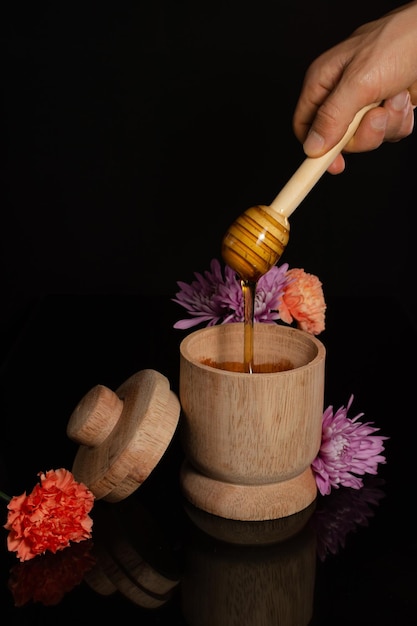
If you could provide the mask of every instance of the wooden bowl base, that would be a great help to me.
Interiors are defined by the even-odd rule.
[[[300,475],[289,480],[271,484],[247,485],[228,483],[208,477],[198,472],[186,459],[182,465],[180,475],[180,482],[184,497],[196,507],[214,515],[229,519],[244,521],[257,521],[278,519],[292,515],[303,510],[311,504],[317,498],[317,488],[313,472],[309,467]]]

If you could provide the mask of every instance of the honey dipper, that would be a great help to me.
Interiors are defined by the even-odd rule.
[[[288,218],[303,200],[343,148],[353,136],[363,117],[368,111],[379,105],[376,103],[365,107],[358,112],[351,123],[342,139],[324,155],[315,158],[307,157],[269,206],[259,205],[248,208],[230,227],[222,240],[222,255],[224,262],[236,272],[242,280],[251,283],[256,283],[259,278],[270,270],[278,261],[284,251],[289,239],[289,225]]]

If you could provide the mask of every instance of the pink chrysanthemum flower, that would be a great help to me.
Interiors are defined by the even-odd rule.
[[[176,282],[180,288],[173,301],[185,308],[191,317],[180,320],[174,324],[174,328],[187,329],[197,325],[203,322],[207,322],[207,326],[236,322],[242,322],[244,318],[244,307],[241,283],[235,272],[229,266],[225,266],[223,277],[220,261],[213,259],[210,266],[211,270],[203,273],[194,273],[196,279],[190,284],[180,281]],[[283,294],[289,283],[288,272],[288,263],[279,267],[275,266],[258,280],[256,288],[254,312],[254,321],[259,322],[272,322],[280,319],[279,308],[281,304]]]
[[[287,276],[289,283],[284,293],[281,304],[279,308],[280,319],[286,323],[290,324],[295,320],[299,328],[312,334],[317,335],[324,331],[325,327],[325,316],[326,306],[321,282],[316,275],[306,273],[303,269],[298,268],[288,269]]]
[[[364,423],[358,421],[363,413],[358,414],[353,418],[348,418],[347,413],[353,401],[352,394],[346,407],[341,406],[334,414],[332,405],[328,407],[323,414],[322,435],[322,441],[318,455],[311,465],[315,475],[317,486],[322,495],[328,495],[332,487],[337,488],[342,486],[360,489],[363,485],[363,480],[359,477],[365,474],[376,475],[378,464],[384,464],[386,460],[383,454],[384,448],[384,442],[388,437],[373,434],[379,430],[372,426],[370,422]]]

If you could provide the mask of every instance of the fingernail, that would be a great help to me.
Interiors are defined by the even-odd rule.
[[[382,115],[380,115],[371,119],[371,125],[373,129],[378,131],[385,130],[387,125],[387,116],[385,113]]]
[[[303,146],[305,153],[313,156],[318,153],[321,153],[324,145],[324,138],[314,130],[311,129],[308,134]]]
[[[392,108],[398,111],[400,111],[405,108],[408,103],[409,99],[409,91],[405,91],[398,94],[390,99],[390,103]]]

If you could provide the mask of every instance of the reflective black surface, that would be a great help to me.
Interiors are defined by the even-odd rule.
[[[369,624],[416,624],[416,568],[417,546],[414,517],[415,401],[415,376],[416,332],[396,300],[372,298],[344,299],[328,302],[327,329],[320,337],[327,348],[325,404],[339,408],[354,394],[351,416],[360,412],[386,435],[386,465],[381,465],[378,477],[368,476],[361,491],[342,488],[320,498],[307,510],[284,520],[246,523],[220,519],[197,510],[183,500],[177,475],[183,458],[178,432],[154,472],[133,495],[116,505],[97,500],[92,513],[94,521],[92,541],[63,551],[56,561],[42,558],[19,566],[16,556],[6,551],[6,531],[2,529],[0,606],[3,620],[10,624],[72,624],[104,616],[111,620],[132,619],[142,624],[203,626],[262,625],[303,626]],[[5,346],[1,372],[2,434],[0,441],[0,489],[14,496],[33,489],[39,471],[71,466],[77,447],[66,435],[66,423],[79,400],[97,383],[115,389],[133,373],[145,368],[155,368],[169,378],[173,391],[178,392],[179,344],[185,334],[171,327],[183,312],[167,298],[104,296],[51,296],[36,303],[13,338]],[[18,583],[27,595],[19,595],[11,588]]]

